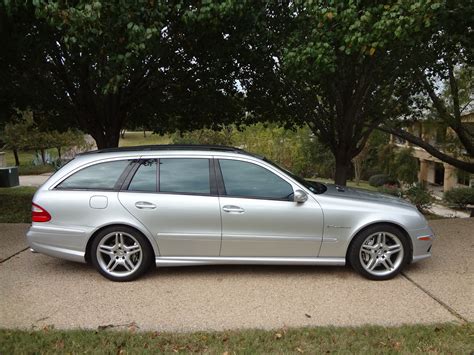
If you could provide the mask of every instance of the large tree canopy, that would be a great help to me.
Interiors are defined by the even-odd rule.
[[[277,12],[274,3],[262,12],[260,21],[265,25],[249,34],[247,46],[254,49],[256,53],[248,63],[248,79],[244,81],[250,108],[255,115],[275,116],[286,122],[307,123],[319,140],[330,148],[336,159],[336,183],[345,185],[351,166],[351,160],[360,153],[372,131],[383,121],[398,115],[407,104],[407,99],[399,88],[399,79],[406,70],[405,56],[411,48],[419,46],[420,34],[429,29],[430,19],[439,11],[440,5],[437,1],[422,0],[409,2],[391,1],[383,4],[369,1],[331,2],[322,1],[298,1],[280,5]]]
[[[17,90],[19,94],[26,91],[30,99],[28,104],[37,109],[54,111],[61,120],[76,125],[93,136],[99,148],[117,146],[120,130],[127,120],[155,119],[154,126],[161,129],[160,124],[177,124],[180,119],[195,125],[210,125],[215,121],[239,115],[238,101],[233,98],[238,93],[232,77],[223,75],[223,71],[230,72],[231,61],[224,62],[212,57],[213,51],[203,50],[214,43],[208,41],[201,50],[195,46],[200,45],[207,32],[194,31],[199,25],[196,8],[181,2],[155,1],[77,1],[73,3],[60,1],[36,2],[32,5],[8,5],[4,38],[14,35],[17,56],[9,59],[15,69],[22,68],[26,80],[37,86],[37,90]],[[27,81],[23,81],[22,88],[28,87]]]
[[[354,158],[360,153],[372,131],[389,120],[397,122],[413,108],[420,91],[433,100],[441,92],[435,86],[439,78],[448,80],[452,93],[456,92],[454,71],[462,61],[445,53],[457,53],[468,59],[466,47],[472,51],[472,24],[472,7],[467,0],[460,5],[442,0],[387,1],[383,3],[366,0],[354,1],[303,0],[293,1],[270,1],[232,0],[223,2],[207,1],[198,2],[153,0],[125,1],[100,0],[67,2],[38,0],[31,2],[8,2],[1,13],[1,40],[10,51],[0,58],[0,76],[8,82],[1,90],[9,95],[0,97],[0,108],[29,106],[48,114],[53,125],[77,126],[92,135],[100,148],[118,145],[120,128],[141,124],[160,132],[214,126],[234,121],[277,120],[289,126],[307,124],[322,143],[329,147],[336,160],[336,183],[345,184]],[[471,153],[468,134],[458,123],[459,102],[453,98],[452,104],[444,107],[433,101],[433,108],[450,113],[442,115]],[[406,133],[397,127],[384,125],[385,129]],[[463,37],[461,27],[470,29]]]

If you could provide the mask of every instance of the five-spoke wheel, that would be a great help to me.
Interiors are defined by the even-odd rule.
[[[93,242],[91,249],[91,260],[100,273],[109,279],[116,281],[129,281],[135,279],[148,269],[151,263],[151,256],[152,252],[146,239],[139,232],[127,227],[118,226],[107,228],[97,235]]]
[[[351,246],[349,253],[349,260],[352,266],[361,274],[371,279],[380,280],[390,279],[399,273],[403,267],[408,262],[409,256],[409,244],[406,238],[398,229],[390,225],[376,225],[365,230],[356,236]]]

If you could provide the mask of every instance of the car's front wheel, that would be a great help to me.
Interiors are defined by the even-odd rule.
[[[370,227],[358,234],[355,238],[350,248],[348,257],[353,268],[362,275],[373,280],[385,280],[390,279],[396,276],[408,262],[410,257],[410,246],[409,242],[403,233],[394,226],[381,224]]]
[[[91,259],[92,263],[101,274],[112,281],[130,281],[137,278],[150,268],[152,257],[152,250],[144,236],[131,228],[120,226],[105,228],[95,238],[91,247]]]

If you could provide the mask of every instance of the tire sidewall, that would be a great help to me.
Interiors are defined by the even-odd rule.
[[[140,232],[132,228],[124,226],[112,226],[104,229],[95,236],[91,245],[90,258],[92,264],[100,274],[110,280],[122,282],[135,280],[147,271],[151,266],[153,258],[152,259],[153,252],[149,242]],[[132,235],[138,242],[142,250],[142,262],[136,271],[129,275],[122,277],[111,275],[102,269],[97,259],[97,248],[102,238],[107,235],[116,232],[123,232]]]

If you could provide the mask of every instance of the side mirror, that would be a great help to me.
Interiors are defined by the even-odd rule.
[[[308,196],[303,190],[299,190],[299,189],[294,192],[294,202],[301,203],[307,202]]]

